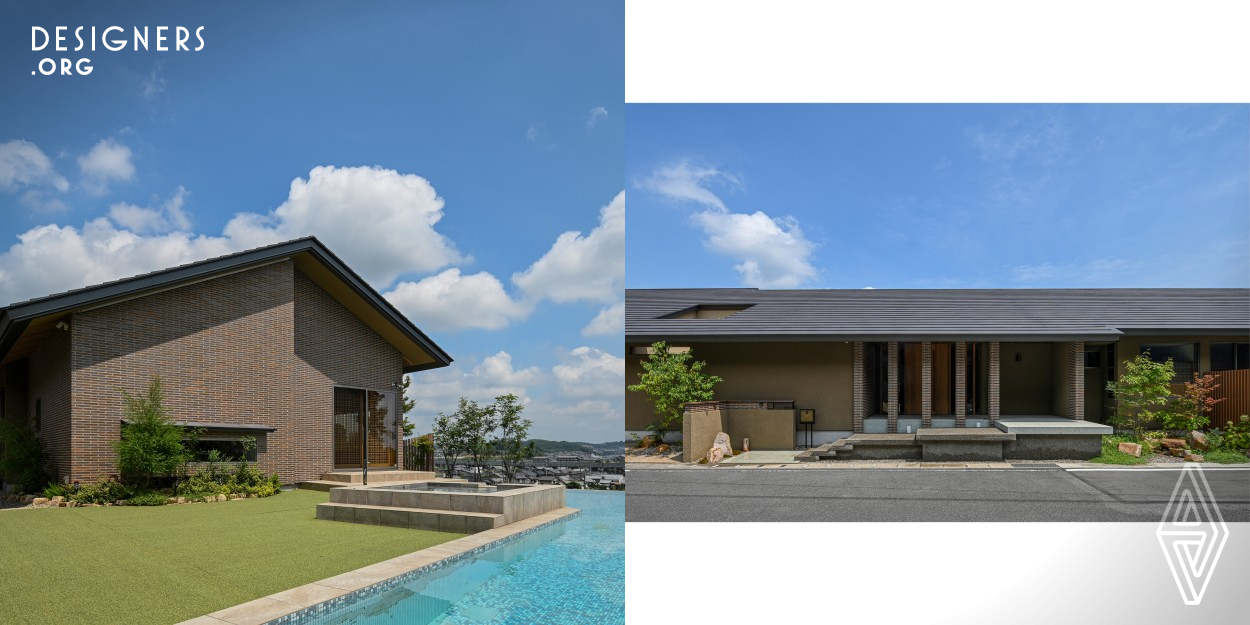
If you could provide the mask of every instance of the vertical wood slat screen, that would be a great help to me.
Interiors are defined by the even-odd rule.
[[[1250,414],[1250,370],[1246,369],[1226,371],[1216,371],[1211,373],[1216,376],[1219,386],[1212,395],[1215,398],[1221,398],[1225,400],[1216,404],[1210,415],[1211,419],[1210,427],[1217,427],[1224,428],[1231,422],[1237,422],[1240,415]]]

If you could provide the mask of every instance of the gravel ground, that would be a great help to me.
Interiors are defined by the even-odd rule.
[[[10,501],[6,499],[0,498],[0,510],[25,508],[30,506],[14,501]]]

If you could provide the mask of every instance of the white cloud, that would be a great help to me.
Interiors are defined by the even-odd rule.
[[[506,327],[511,321],[526,318],[532,309],[528,303],[513,300],[505,291],[501,282],[487,271],[463,276],[458,268],[452,268],[416,282],[402,282],[384,296],[418,325],[424,328],[450,331],[471,328],[494,330]]]
[[[526,139],[531,142],[536,142],[540,137],[541,128],[546,124],[541,123],[531,122],[528,127],[526,133]]]
[[[726,184],[735,187],[742,187],[738,178],[713,167],[692,165],[689,161],[684,160],[677,163],[660,167],[655,170],[647,177],[635,183],[637,186],[678,202],[691,202],[720,210],[727,210],[721,198],[708,188],[709,184],[717,183]]]
[[[197,236],[183,232],[145,237],[130,231],[117,228],[104,217],[85,223],[81,230],[69,226],[47,225],[37,227],[18,235],[19,242],[0,255],[0,302],[9,303],[200,260],[237,251],[232,242],[226,238]]]
[[[444,201],[427,180],[419,176],[376,167],[343,167],[323,166],[312,169],[307,179],[297,178],[292,181],[287,200],[267,216],[247,212],[236,216],[226,225],[225,236],[250,247],[314,234],[376,288],[383,289],[404,273],[427,273],[454,263],[469,261],[456,248],[454,243],[434,229],[443,216]]]
[[[541,368],[534,366],[518,369],[514,368],[512,355],[503,350],[483,359],[480,363],[470,367],[457,362],[449,367],[422,372],[414,376],[409,396],[416,403],[410,417],[424,418],[425,423],[431,423],[434,415],[455,410],[459,396],[480,402],[489,402],[498,396],[510,393],[517,395],[525,404],[531,401],[529,387],[546,382],[548,377]]]
[[[0,144],[0,189],[15,191],[23,187],[36,185],[49,186],[61,192],[68,190],[69,185],[65,178],[56,173],[51,161],[42,150],[32,143],[24,140],[13,140]]]
[[[600,210],[599,224],[586,236],[574,230],[561,234],[549,250],[525,270],[512,276],[512,281],[530,297],[547,299],[557,302],[588,301],[606,303],[621,299],[625,269],[625,196],[623,191]]]
[[[128,181],[134,177],[135,169],[132,159],[133,154],[130,148],[111,139],[104,139],[99,142],[86,154],[76,159],[83,174],[87,188],[94,193],[100,194],[107,190],[107,186],[110,181]]]
[[[622,301],[600,310],[598,314],[580,331],[583,336],[595,336],[619,334],[623,333],[624,327],[624,302]]]
[[[191,227],[191,220],[182,207],[189,192],[180,185],[172,196],[158,207],[142,207],[127,203],[116,203],[110,207],[109,216],[112,221],[123,227],[138,233],[177,231],[188,231]]]
[[[774,218],[761,211],[750,214],[730,212],[721,198],[708,187],[713,184],[726,184],[740,189],[742,185],[738,178],[711,166],[695,166],[686,160],[675,164],[661,166],[637,185],[675,201],[697,203],[706,209],[692,216],[692,220],[705,234],[704,245],[708,250],[729,256],[739,261],[735,266],[744,285],[762,288],[792,288],[816,278],[819,273],[810,262],[816,245],[805,237],[797,220],[790,216]]]
[[[588,112],[586,122],[586,129],[587,133],[591,133],[598,124],[600,122],[608,119],[608,112],[605,107],[599,106],[593,108]]]
[[[563,359],[561,363],[554,366],[552,371],[559,385],[562,395],[568,397],[612,397],[623,393],[625,365],[624,359],[591,347],[581,346],[570,351]]]
[[[162,98],[165,94],[168,86],[168,82],[164,76],[164,70],[165,60],[162,59],[155,62],[152,70],[144,79],[141,84],[141,92],[144,99],[149,102],[152,102]]]
[[[805,237],[796,220],[789,217],[773,218],[760,211],[750,214],[733,213],[710,210],[694,215],[694,221],[707,235],[704,244],[709,250],[740,260],[734,267],[739,273],[742,281],[746,286],[762,288],[793,288],[817,277],[819,273],[810,261],[816,245]]]

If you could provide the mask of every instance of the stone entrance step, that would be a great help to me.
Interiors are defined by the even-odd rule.
[[[502,514],[439,510],[415,508],[327,502],[317,505],[316,515],[318,519],[406,528],[471,534],[488,530],[504,525]]]
[[[431,472],[387,469],[373,470],[371,469],[368,474],[369,483],[374,484],[388,482],[401,482],[431,480],[435,479],[435,473]],[[321,481],[338,482],[345,484],[363,484],[364,475],[362,471],[358,469],[336,470],[323,474]]]

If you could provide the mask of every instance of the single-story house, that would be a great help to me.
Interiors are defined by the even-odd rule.
[[[6,419],[28,423],[46,445],[55,479],[66,482],[95,480],[117,474],[113,443],[119,439],[124,418],[123,391],[142,395],[156,375],[162,380],[165,409],[176,422],[201,430],[199,445],[239,455],[245,436],[257,442],[250,458],[288,483],[315,480],[334,469],[355,467],[392,468],[398,465],[398,425],[403,374],[450,365],[452,358],[315,238],[309,237],[13,304],[0,310],[0,402]]]
[[[1125,361],[1146,352],[1155,360],[1173,359],[1177,385],[1198,371],[1227,373],[1222,392],[1235,394],[1220,409],[1243,415],[1249,405],[1250,289],[767,290],[732,288],[727,289],[632,289],[626,291],[626,384],[636,383],[653,341],[666,341],[672,349],[687,349],[707,364],[705,372],[725,379],[714,388],[718,406],[692,406],[695,410],[721,407],[735,413],[739,431],[753,432],[752,448],[818,445],[857,433],[904,433],[926,428],[993,427],[1014,416],[1105,423],[1117,407],[1105,384],[1123,374]],[[641,434],[656,418],[644,393],[626,392],[626,431]],[[811,438],[798,418],[811,420]],[[736,448],[742,438],[731,433]]]

